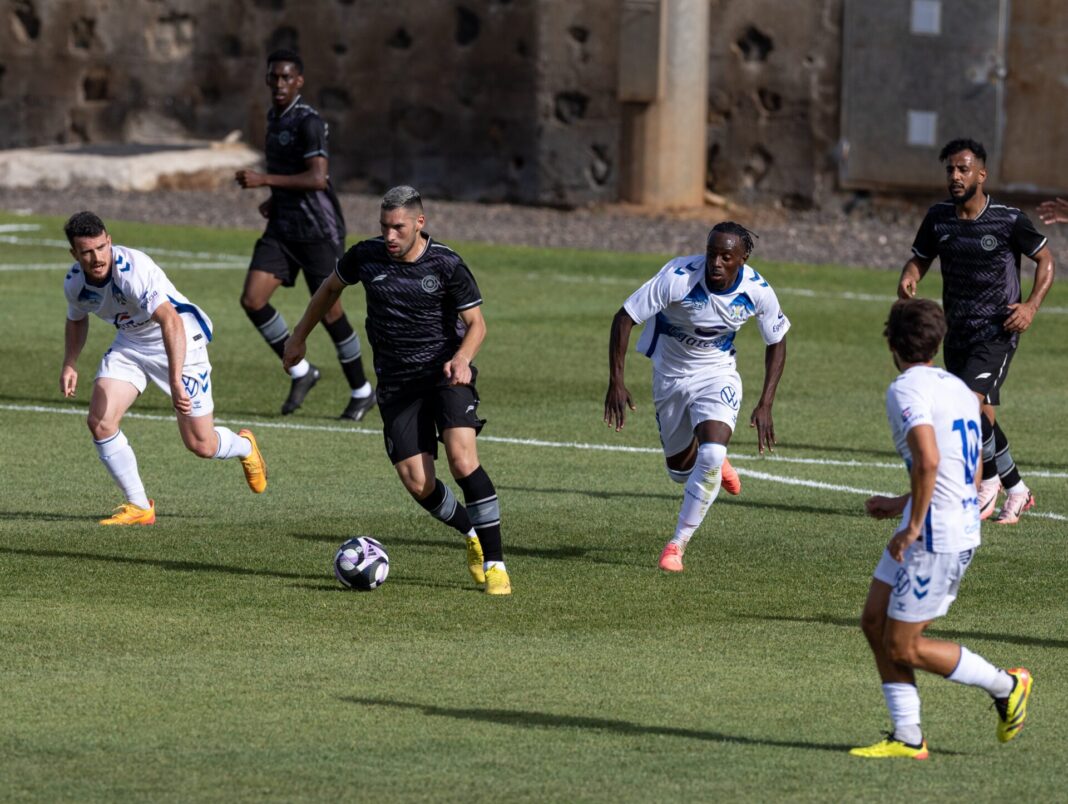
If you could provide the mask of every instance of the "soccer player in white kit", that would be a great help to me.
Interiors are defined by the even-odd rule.
[[[68,305],[60,389],[66,398],[75,396],[78,378],[76,364],[87,338],[90,312],[117,328],[115,340],[102,358],[94,383],[87,422],[101,461],[123,493],[125,501],[101,525],[154,525],[155,505],[146,495],[132,447],[120,428],[122,417],[151,380],[173,399],[180,434],[186,447],[200,458],[240,459],[249,488],[261,494],[267,486],[266,466],[253,434],[247,428],[235,433],[224,427],[214,427],[211,368],[206,347],[212,336],[209,318],[176,289],[159,266],[146,253],[113,244],[101,219],[91,212],[78,212],[64,226],[75,262],[66,275],[64,290]]]
[[[860,623],[873,652],[894,728],[883,741],[849,752],[860,757],[927,759],[928,749],[920,727],[920,702],[915,682],[915,668],[941,675],[955,682],[981,688],[993,697],[998,716],[996,735],[1004,743],[1014,738],[1023,727],[1032,683],[1031,674],[1024,668],[1001,670],[957,643],[927,638],[922,634],[932,621],[946,614],[981,541],[978,485],[981,480],[981,428],[979,399],[959,378],[932,364],[947,328],[941,307],[929,299],[908,299],[894,303],[884,330],[899,375],[889,386],[885,406],[896,448],[910,473],[910,493],[895,497],[874,496],[865,501],[868,514],[876,518],[902,517],[875,570]]]
[[[675,258],[626,300],[613,319],[609,350],[609,385],[605,401],[604,420],[617,431],[623,428],[627,409],[636,409],[624,382],[625,357],[631,330],[637,324],[645,324],[636,349],[653,360],[653,396],[668,476],[686,486],[674,534],[661,553],[659,565],[664,571],[683,572],[683,554],[695,530],[699,527],[721,486],[736,495],[741,490],[737,474],[726,460],[727,447],[736,424],[742,398],[742,383],[736,368],[734,341],[738,329],[751,318],[755,318],[766,345],[763,392],[749,422],[758,432],[758,450],[773,449],[775,438],[771,407],[786,360],[786,334],[790,326],[770,285],[745,262],[754,247],[749,231],[733,221],[715,225],[707,237],[706,254]]]

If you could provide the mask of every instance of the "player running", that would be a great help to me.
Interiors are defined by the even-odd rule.
[[[267,487],[267,468],[252,432],[244,428],[236,434],[227,428],[213,426],[213,387],[206,345],[212,340],[211,322],[203,311],[178,292],[159,266],[144,252],[113,244],[99,216],[85,210],[72,216],[64,227],[75,261],[66,276],[64,290],[68,305],[60,389],[66,398],[75,396],[78,381],[77,360],[86,342],[91,312],[117,329],[113,343],[104,355],[94,382],[87,423],[100,459],[124,495],[124,503],[101,525],[152,525],[156,519],[155,504],[146,495],[132,447],[120,428],[122,417],[151,380],[172,398],[183,444],[199,458],[240,459],[250,490],[261,494]]]
[[[878,519],[901,516],[901,521],[874,572],[860,624],[873,651],[893,729],[882,742],[850,750],[859,757],[927,759],[928,751],[920,726],[920,703],[914,671],[919,669],[946,677],[951,681],[983,689],[993,697],[998,717],[996,734],[1001,743],[1015,738],[1024,725],[1033,678],[1025,668],[1001,670],[959,644],[926,638],[923,633],[933,620],[945,615],[957,596],[959,585],[980,543],[979,498],[981,425],[979,400],[960,379],[932,364],[947,327],[940,307],[932,300],[916,299],[894,303],[884,330],[895,365],[901,373],[888,387],[886,409],[895,446],[910,474],[911,492],[897,497],[874,496],[865,501],[868,514]]]
[[[269,302],[279,286],[292,287],[301,269],[311,294],[331,273],[344,250],[345,222],[328,173],[328,127],[315,109],[303,102],[300,92],[304,84],[303,63],[298,53],[279,49],[268,56],[266,81],[273,107],[268,113],[265,154],[267,173],[239,170],[235,179],[242,188],[270,187],[271,197],[259,206],[268,223],[262,237],[256,243],[241,297],[241,306],[266,342],[281,357],[289,331],[283,316]],[[339,418],[359,422],[375,404],[375,395],[365,376],[361,356],[361,344],[339,302],[324,314],[324,326],[332,341],[352,394]],[[299,408],[321,375],[319,369],[304,359],[288,369],[292,384],[280,412],[286,416]]]
[[[930,207],[913,243],[913,256],[905,265],[899,281],[898,298],[912,298],[920,281],[938,256],[943,278],[943,301],[948,328],[944,349],[945,368],[963,380],[982,402],[983,484],[979,491],[981,520],[993,515],[1000,490],[1004,489],[1007,496],[995,521],[1000,524],[1015,524],[1036,500],[1021,477],[1010,452],[1008,439],[995,419],[1000,393],[1021,334],[1028,329],[1052,283],[1055,263],[1045,237],[1038,233],[1026,215],[1016,208],[994,203],[984,191],[986,151],[981,144],[967,138],[950,141],[939,154],[945,167],[950,199]],[[1022,300],[1020,276],[1021,254],[1036,262],[1033,288],[1026,302]]]
[[[750,426],[757,428],[759,452],[776,444],[771,406],[786,362],[786,334],[790,327],[773,290],[760,274],[745,263],[754,248],[750,232],[735,222],[724,222],[714,226],[707,237],[706,254],[675,258],[626,300],[612,321],[609,349],[609,385],[605,401],[604,421],[618,431],[623,428],[627,409],[636,410],[624,382],[625,357],[632,327],[647,321],[636,349],[653,360],[653,395],[668,476],[686,487],[674,535],[662,551],[658,566],[669,572],[683,572],[683,556],[689,541],[722,487],[732,494],[740,493],[740,479],[725,457],[742,401],[742,383],[736,368],[734,341],[736,333],[748,319],[755,317],[766,345],[763,393],[750,418]]]
[[[478,417],[477,368],[472,364],[485,336],[481,293],[462,257],[424,233],[425,220],[420,194],[409,186],[390,189],[382,199],[380,218],[382,237],[363,241],[347,251],[333,273],[316,292],[286,345],[284,363],[288,368],[303,359],[309,333],[350,284],[363,283],[367,298],[367,331],[373,350],[387,454],[407,491],[428,513],[466,536],[468,570],[489,595],[510,595],[511,587],[502,552],[499,503],[495,487],[478,459],[476,437],[485,422]],[[451,489],[434,476],[438,440],[443,442],[451,474],[464,493],[466,507],[459,505]]]

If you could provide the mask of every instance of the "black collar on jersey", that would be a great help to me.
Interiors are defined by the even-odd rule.
[[[279,114],[273,106],[269,112],[269,115],[273,116],[274,119],[279,119],[283,117],[297,105],[302,99],[302,95],[299,95]]]

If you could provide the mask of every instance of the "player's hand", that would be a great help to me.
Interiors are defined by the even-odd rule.
[[[285,341],[282,361],[283,366],[287,371],[300,362],[305,357],[306,351],[306,343],[292,335]]]
[[[1025,302],[1023,303],[1011,304],[1007,306],[1011,312],[1004,325],[1005,330],[1011,332],[1024,332],[1029,328],[1037,311],[1034,307]]]
[[[60,383],[60,390],[64,397],[70,398],[74,396],[77,388],[78,372],[71,366],[64,366],[61,372]]]
[[[1061,198],[1057,198],[1054,200],[1047,200],[1038,206],[1039,214],[1041,221],[1047,224],[1068,223],[1068,200]]]
[[[903,561],[904,555],[909,546],[917,540],[919,536],[919,528],[914,528],[910,525],[894,534],[888,544],[887,549],[891,557],[895,560],[899,562]]]
[[[258,206],[258,210],[262,217],[266,219],[270,217],[270,215],[272,204],[272,200],[273,199],[269,198],[264,201]]]
[[[255,171],[249,170],[240,170],[235,173],[235,181],[244,189],[248,189],[266,186],[266,180],[264,175]]]
[[[604,411],[604,421],[617,432],[624,428],[627,409],[635,412],[636,408],[633,402],[629,391],[624,384],[610,384],[606,395]]]
[[[192,402],[180,378],[177,383],[171,381],[171,393],[173,406],[177,412],[188,416],[192,411]]]
[[[865,500],[865,508],[868,515],[876,519],[885,519],[900,515],[903,511],[904,501],[908,497],[889,497],[881,495],[875,495]]]
[[[470,384],[472,375],[470,362],[464,355],[456,354],[453,359],[445,363],[443,369],[443,373],[448,380],[450,385],[465,385]]]
[[[917,283],[914,277],[907,276],[901,278],[897,290],[898,299],[911,299],[916,295]]]
[[[752,413],[749,427],[757,429],[758,443],[758,452],[763,455],[765,447],[772,453],[776,442],[771,406],[758,405]]]

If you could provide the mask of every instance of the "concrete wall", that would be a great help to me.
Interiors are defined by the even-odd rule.
[[[239,128],[253,145],[261,144],[268,97],[263,82],[265,53],[277,46],[297,47],[306,61],[306,97],[331,123],[333,173],[340,186],[374,192],[403,180],[433,195],[476,200],[507,200],[568,205],[617,199],[621,111],[616,97],[620,19],[619,0],[232,0],[8,0],[0,8],[0,111],[4,116],[0,147],[118,140],[148,142],[179,137],[217,138]],[[708,186],[715,191],[756,193],[803,206],[826,189],[831,148],[836,138],[840,0],[712,0]]]

